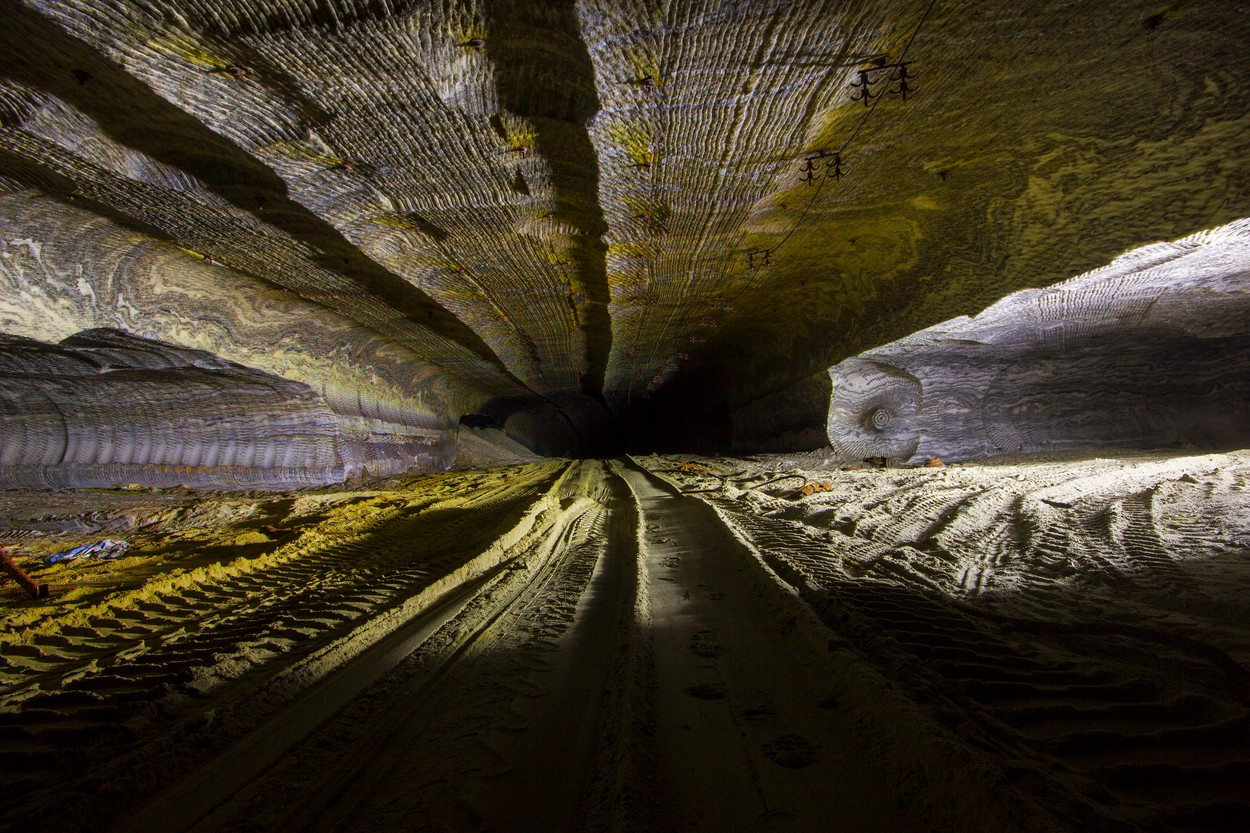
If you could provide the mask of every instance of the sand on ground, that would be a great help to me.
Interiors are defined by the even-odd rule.
[[[0,661],[1,820],[59,830],[793,830],[1237,830],[1250,820],[1250,625],[1243,594],[1250,537],[1250,454],[1129,452],[1101,458],[1038,455],[939,468],[842,471],[819,454],[744,459],[671,457],[536,463],[277,495],[121,490],[4,493],[0,538],[53,597],[32,602],[7,583]],[[43,555],[103,537],[129,539],[134,549],[119,560],[43,565]],[[88,799],[65,803],[67,788]]]

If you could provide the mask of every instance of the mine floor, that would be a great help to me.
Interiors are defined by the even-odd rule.
[[[131,490],[0,493],[0,541],[50,597],[30,600],[11,582],[0,587],[7,622],[0,638],[0,824],[4,829],[154,831],[635,831],[1240,830],[1250,825],[1250,601],[1250,454],[1153,453],[1093,459],[1041,456],[940,468],[840,471],[815,454],[753,459],[643,457],[604,461],[551,461],[285,494]],[[45,556],[105,537],[131,543],[123,558],[45,564]]]

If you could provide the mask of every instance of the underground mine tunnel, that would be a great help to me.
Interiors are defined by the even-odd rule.
[[[1174,832],[1250,830],[1250,32],[1244,0],[0,0],[0,829],[51,831],[567,831]]]

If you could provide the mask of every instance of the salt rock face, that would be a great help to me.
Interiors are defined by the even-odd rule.
[[[1018,291],[1085,271],[1144,241],[1171,239],[1243,217],[1250,202],[1250,19],[1234,1],[1172,5],[1165,10],[1098,0],[1046,3],[675,0],[381,2],[377,0],[32,0],[4,4],[0,48],[0,330],[51,343],[90,327],[111,327],[205,351],[312,386],[341,419],[358,406],[355,436],[377,438],[359,456],[403,457],[407,424],[443,431],[465,413],[484,413],[539,454],[611,454],[618,446],[750,452],[812,448],[825,442],[829,364]],[[916,87],[905,97],[882,78],[871,94],[860,82],[882,56],[913,63]]]
[[[206,352],[184,348],[107,329],[80,332],[56,345],[0,334],[0,487],[96,487],[130,483],[228,488],[287,488],[338,482],[367,468],[371,473],[446,466],[455,453],[454,433],[411,428],[404,432],[382,422],[399,414],[373,414],[360,401],[338,410],[307,385],[230,362]]]
[[[1238,446],[1250,441],[1250,340],[1244,325],[1250,318],[1250,221],[1245,220],[1170,242],[1131,251],[1104,267],[1046,289],[1015,292],[976,316],[953,319],[839,363],[828,370],[833,384],[827,424],[828,440],[842,458],[886,457],[911,465],[930,457],[963,460],[1004,453],[1109,447]]]

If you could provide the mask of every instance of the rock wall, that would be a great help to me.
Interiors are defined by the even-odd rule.
[[[409,350],[324,307],[300,299],[161,240],[69,205],[25,191],[0,195],[0,212],[8,226],[0,238],[0,332],[51,343],[83,329],[110,328],[196,350],[310,386],[334,413],[342,430],[342,450],[348,473],[367,470],[372,473],[414,469],[438,470],[449,464],[455,450],[431,454],[423,449],[454,441],[456,417],[482,403],[484,395]]]
[[[482,401],[482,394],[417,354],[353,321],[342,309],[313,304],[247,273],[241,273],[196,252],[98,215],[75,203],[68,204],[25,190],[0,194],[0,331],[43,341],[58,341],[82,329],[110,328],[215,354],[232,361],[309,384],[332,400],[361,398],[382,408],[402,402],[422,413],[425,424],[451,424],[462,410],[470,410]]]
[[[1107,266],[1046,289],[1016,292],[974,317],[956,318],[841,362],[829,370],[833,387],[827,425],[829,442],[842,458],[886,457],[911,464],[932,456],[958,460],[1022,451],[1185,445],[1209,448],[1244,447],[1250,440],[1250,261],[1250,219],[1216,229],[1129,252]]]
[[[455,468],[478,468],[495,466],[516,465],[540,461],[544,459],[523,446],[499,429],[490,427],[480,428],[462,424],[459,429]]]
[[[941,0],[918,27],[929,3],[828,4],[812,18],[798,19],[817,4],[724,3],[704,21],[671,29],[643,25],[607,44],[626,55],[653,30],[662,66],[672,69],[658,95],[623,84],[612,93],[645,101],[636,119],[660,131],[663,153],[654,196],[673,203],[673,218],[662,242],[694,255],[683,259],[664,249],[635,266],[640,321],[645,340],[684,331],[688,344],[665,351],[639,350],[659,366],[678,354],[652,395],[667,400],[662,421],[690,426],[692,446],[708,408],[706,378],[721,378],[718,407],[734,416],[734,447],[743,453],[776,449],[780,436],[821,438],[829,399],[809,397],[803,380],[848,357],[958,316],[974,314],[1014,291],[1049,285],[1102,266],[1127,249],[1224,225],[1250,214],[1250,51],[1250,17],[1239,3],[1034,2],[998,3]],[[904,99],[879,82],[867,107],[857,73],[871,55],[897,60],[906,44],[916,89]],[[753,42],[763,22],[776,23],[766,47]],[[640,370],[634,400],[655,379]],[[703,145],[691,149],[683,140],[702,129]],[[678,1],[668,22],[681,19],[689,6]],[[754,193],[746,187],[752,172],[764,185]],[[842,166],[831,168],[829,153],[840,150]],[[708,302],[693,302],[706,287]]]
[[[911,0],[840,4],[819,0],[453,0],[425,3],[360,0],[0,0],[0,331],[51,342],[83,329],[107,326],[193,348],[310,385],[362,431],[377,433],[375,422],[439,431],[465,413],[487,413],[542,453],[606,454],[625,437],[641,446],[723,451],[732,438],[739,451],[809,444],[823,436],[826,400],[813,378],[839,360],[1032,287],[1084,272],[1145,241],[1171,239],[1243,218],[1250,195],[1250,18],[1237,2],[1173,3],[1043,0],[1028,4]],[[359,454],[389,459],[393,448],[366,443]]]
[[[455,430],[393,429],[403,416],[394,412],[366,418],[358,408],[336,408],[310,386],[230,362],[210,354],[105,329],[84,331],[56,345],[0,334],[0,487],[106,487],[130,483],[225,488],[288,488],[338,482],[367,468],[371,474],[417,468],[446,468],[455,454]]]

